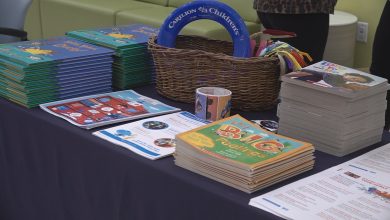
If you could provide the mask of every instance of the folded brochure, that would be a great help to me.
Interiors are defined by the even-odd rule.
[[[95,132],[92,134],[108,141],[126,148],[140,155],[153,160],[168,156],[174,153],[176,144],[175,135],[204,125],[208,122],[199,118],[188,112],[179,112],[166,115],[149,118],[110,128]]]

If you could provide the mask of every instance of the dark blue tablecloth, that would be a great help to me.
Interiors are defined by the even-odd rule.
[[[316,151],[316,164],[313,170],[252,194],[248,194],[175,166],[172,157],[151,161],[135,154],[128,150],[91,135],[91,131],[80,129],[61,119],[51,115],[37,108],[27,109],[0,98],[0,220],[24,220],[28,219],[51,220],[71,220],[75,219],[90,220],[140,220],[176,219],[180,220],[201,219],[268,219],[281,219],[273,215],[248,205],[249,200],[253,197],[338,164],[384,144],[390,141],[389,133],[385,132],[382,142],[350,155],[340,158]],[[152,86],[135,89],[141,94],[156,98],[168,104],[193,112],[193,106],[167,100],[157,94]],[[261,112],[237,112],[251,119],[275,119],[275,110]]]

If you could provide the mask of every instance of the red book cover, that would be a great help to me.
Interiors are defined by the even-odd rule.
[[[95,121],[91,118],[83,114],[72,109],[66,105],[57,105],[55,106],[51,106],[49,109],[54,112],[56,113],[64,116],[71,119],[76,122],[80,124],[86,125],[87,124],[94,123]]]
[[[119,98],[115,98],[110,96],[101,96],[103,97],[98,97],[95,99],[99,102],[116,109],[128,115],[136,115],[146,113],[148,112],[143,106],[142,104],[137,102],[125,100]]]
[[[91,98],[87,100],[82,100],[81,102],[86,105],[104,114],[105,114],[114,119],[123,118],[124,118],[130,115],[128,114],[127,114],[123,111],[117,109],[109,105],[108,106],[109,101],[112,101],[112,98],[108,96],[106,98],[102,98],[105,96],[101,97]]]
[[[66,105],[68,106],[72,109],[89,117],[95,120],[96,121],[104,121],[112,119],[105,114],[80,102],[78,101],[74,102],[72,102]]]

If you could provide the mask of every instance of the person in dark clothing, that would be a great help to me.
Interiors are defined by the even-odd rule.
[[[390,1],[388,0],[385,5],[378,25],[376,31],[373,44],[372,56],[372,60],[370,68],[370,73],[390,80],[390,68],[388,60],[388,56],[387,54],[390,50],[390,28],[389,30],[390,24]],[[390,91],[387,94],[387,106],[385,124],[385,129],[389,131],[390,123]]]
[[[329,14],[334,12],[334,8],[336,4],[337,0],[297,0],[293,1],[287,0],[254,0],[254,7],[257,11],[260,21],[266,29],[276,29],[296,33],[297,36],[293,38],[283,39],[283,41],[291,45],[301,51],[307,52],[313,59],[312,63],[318,62],[322,60],[327,40],[329,27]]]

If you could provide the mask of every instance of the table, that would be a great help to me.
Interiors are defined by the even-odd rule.
[[[174,165],[173,157],[152,161],[135,154],[124,148],[115,145],[91,135],[91,131],[80,129],[61,119],[44,112],[38,108],[27,109],[0,98],[0,219],[9,220],[18,219],[93,220],[137,220],[178,219],[182,220],[197,219],[263,219],[272,220],[280,218],[248,205],[249,200],[253,197],[338,164],[382,145],[390,141],[389,132],[384,133],[382,142],[347,156],[340,158],[319,152],[315,152],[316,160],[315,169],[252,194],[247,194],[181,168]],[[193,106],[168,100],[158,95],[152,85],[134,89],[141,94],[158,99],[168,104],[193,112]],[[275,109],[262,112],[237,112],[250,119],[275,119]]]

